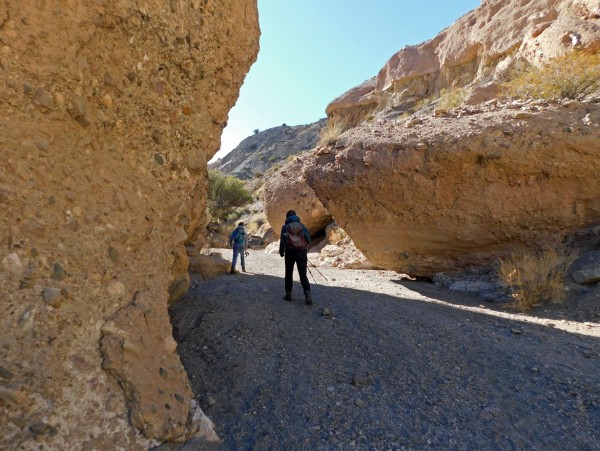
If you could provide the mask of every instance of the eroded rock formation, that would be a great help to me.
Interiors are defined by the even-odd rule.
[[[0,154],[0,234],[1,238],[0,319],[0,448],[88,449],[144,449],[155,441],[180,440],[190,434],[191,394],[189,383],[174,348],[166,301],[181,295],[188,284],[187,261],[183,245],[191,231],[205,222],[206,161],[217,151],[221,132],[247,71],[257,55],[259,33],[255,0],[134,1],[130,0],[21,2],[9,0],[0,3]]]
[[[527,1],[485,0],[480,7],[462,17],[434,38],[420,45],[406,47],[393,56],[375,77],[335,99],[327,107],[327,115],[343,117],[349,125],[355,125],[365,118],[366,114],[392,106],[400,110],[408,110],[421,98],[437,94],[442,90],[468,86],[480,97],[478,101],[489,100],[496,96],[488,86],[495,81],[501,81],[517,69],[521,60],[526,64],[536,64],[574,49],[598,50],[600,46],[600,8],[596,0],[531,0]],[[481,97],[482,92],[477,92],[480,85],[488,85],[487,91],[491,93],[487,98]]]
[[[283,170],[271,177],[264,186],[263,199],[266,216],[269,223],[278,236],[286,218],[286,212],[294,209],[312,235],[324,230],[327,225],[332,222],[332,217],[304,178],[302,171],[304,157],[296,157],[293,161],[286,165]]]
[[[414,275],[431,275],[437,272],[486,263],[511,253],[558,243],[567,232],[600,222],[600,105],[590,103],[512,102],[504,105],[490,104],[479,108],[458,110],[452,115],[366,124],[348,131],[329,153],[316,151],[305,162],[305,177],[326,208],[372,264]]]

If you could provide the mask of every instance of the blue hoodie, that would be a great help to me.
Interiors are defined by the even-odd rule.
[[[296,215],[292,215],[287,217],[285,223],[282,227],[280,235],[280,241],[279,252],[281,256],[286,248],[286,226],[291,223],[295,222],[301,224],[303,229],[303,233],[308,243],[310,244],[311,240],[310,234],[305,226],[301,222],[300,218]]]

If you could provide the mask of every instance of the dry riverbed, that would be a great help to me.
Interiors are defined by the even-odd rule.
[[[180,356],[188,373],[198,401],[215,425],[222,442],[211,445],[194,440],[173,449],[286,449],[400,449],[592,450],[600,447],[600,324],[515,314],[504,308],[481,305],[482,300],[456,296],[427,283],[401,280],[398,274],[387,271],[344,270],[329,267],[311,268],[315,306],[304,305],[299,282],[295,282],[293,302],[283,301],[283,259],[257,250],[247,258],[247,272],[208,281],[195,280],[187,297],[170,308]],[[222,250],[227,259],[232,251]]]

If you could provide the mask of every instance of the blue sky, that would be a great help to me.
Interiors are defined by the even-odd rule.
[[[258,0],[259,18],[261,30],[260,49],[257,61],[248,73],[236,104],[229,114],[228,124],[223,133],[221,149],[214,158],[223,157],[256,129],[262,130],[283,124],[296,125],[312,123],[325,116],[325,109],[328,103],[351,88],[376,75],[390,57],[405,46],[418,44],[432,38],[464,14],[480,5],[480,0],[373,0],[369,2],[362,0]]]

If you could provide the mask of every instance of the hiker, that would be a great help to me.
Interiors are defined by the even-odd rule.
[[[239,222],[238,225],[229,236],[229,242],[233,249],[233,254],[232,263],[231,267],[230,274],[234,274],[238,255],[239,253],[241,263],[242,271],[246,273],[245,266],[245,256],[248,255],[247,248],[248,241],[246,233],[243,222]]]
[[[281,257],[285,257],[285,294],[284,299],[292,302],[293,270],[296,263],[304,293],[306,304],[310,306],[313,302],[310,290],[310,285],[307,276],[308,250],[311,240],[309,232],[302,223],[294,210],[289,210],[286,214],[286,220],[281,231],[279,253]]]

